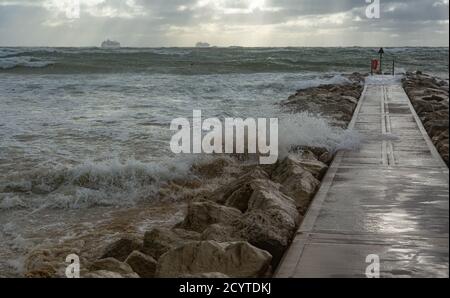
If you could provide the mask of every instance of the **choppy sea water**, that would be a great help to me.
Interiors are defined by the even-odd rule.
[[[110,214],[106,221],[118,216],[132,216],[124,210],[132,210],[139,204],[155,203],[159,188],[166,180],[190,176],[190,165],[202,156],[175,156],[170,152],[169,141],[173,133],[169,131],[170,120],[179,117],[191,117],[193,109],[201,109],[205,117],[278,117],[282,119],[280,144],[285,147],[293,140],[307,144],[333,147],[352,143],[352,133],[332,128],[318,115],[285,115],[275,105],[299,89],[330,83],[339,84],[348,81],[341,73],[366,72],[371,58],[376,56],[377,49],[359,48],[287,48],[135,49],[106,50],[95,48],[0,48],[0,244],[0,276],[20,272],[22,255],[44,239],[52,238],[55,243],[73,233],[79,238],[87,229],[74,229],[78,225],[96,226],[99,213]],[[391,61],[395,59],[398,73],[419,70],[448,78],[448,48],[387,48],[385,72],[390,70]],[[157,223],[168,221],[165,214],[153,212],[148,220]]]

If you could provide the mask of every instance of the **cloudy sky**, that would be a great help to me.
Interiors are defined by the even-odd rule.
[[[366,10],[368,5],[365,0],[0,0],[0,46],[97,46],[106,38],[118,40],[125,46],[192,46],[200,40],[219,46],[237,45],[242,46],[400,46],[449,46],[449,13],[448,0],[380,0],[380,19],[367,19]]]

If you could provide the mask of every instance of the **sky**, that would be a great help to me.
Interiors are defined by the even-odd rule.
[[[0,0],[0,46],[97,46],[107,38],[119,41],[123,46],[138,47],[193,46],[199,41],[218,46],[360,46],[449,46],[449,0]]]

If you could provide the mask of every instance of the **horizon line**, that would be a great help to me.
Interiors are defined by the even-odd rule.
[[[341,45],[331,46],[271,46],[241,46],[237,45],[221,46],[213,46],[208,47],[184,46],[122,46],[117,49],[123,49],[132,48],[136,49],[141,48],[143,49],[148,48],[183,48],[206,49],[229,48],[381,48],[379,47],[388,48],[449,48],[449,45],[377,45],[367,46],[349,45],[345,46]],[[89,45],[72,46],[68,45],[4,45],[0,45],[0,48],[19,48],[23,47],[34,48],[98,48],[102,48],[101,46]]]

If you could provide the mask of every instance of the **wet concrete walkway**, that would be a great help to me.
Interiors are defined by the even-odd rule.
[[[276,276],[297,278],[310,277],[328,278],[335,277],[366,277],[366,268],[372,263],[366,263],[367,255],[379,255],[381,277],[449,277],[449,175],[448,168],[439,155],[424,129],[400,83],[368,83],[350,125],[362,134],[364,141],[359,152],[340,152],[335,159],[298,232],[292,245],[277,271]]]

